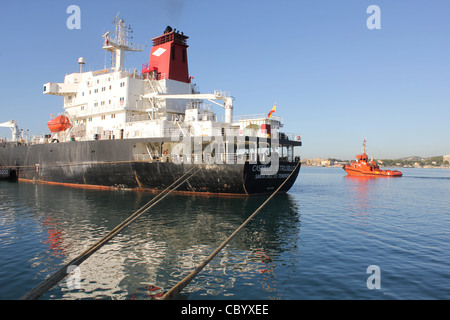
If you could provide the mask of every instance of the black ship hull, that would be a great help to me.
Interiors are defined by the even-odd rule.
[[[274,174],[267,175],[262,172],[267,166],[258,162],[246,161],[242,163],[215,163],[211,164],[175,163],[162,158],[158,159],[140,160],[133,151],[137,144],[156,142],[156,138],[139,139],[107,140],[26,145],[0,144],[0,167],[8,170],[20,181],[28,181],[42,183],[58,184],[76,187],[107,189],[164,190],[197,164],[202,169],[177,189],[178,192],[213,194],[248,195],[272,193],[289,177],[280,192],[287,192],[295,182],[300,169],[300,161],[285,161],[281,157],[279,163],[279,170]]]

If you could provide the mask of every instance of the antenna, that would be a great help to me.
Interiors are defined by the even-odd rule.
[[[110,52],[115,55],[115,71],[124,71],[124,59],[126,51],[131,51],[136,52],[145,50],[143,45],[135,45],[131,43],[132,36],[130,35],[133,31],[130,25],[126,26],[124,19],[118,18],[119,12],[113,20],[114,31],[109,31],[102,35],[104,39],[104,44],[103,49]]]
[[[85,59],[82,57],[81,56],[78,60],[78,64],[80,65],[80,73],[82,73],[83,66],[85,63]]]

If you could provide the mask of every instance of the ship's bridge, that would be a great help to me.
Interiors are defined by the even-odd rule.
[[[279,128],[283,126],[283,118],[275,116],[268,117],[267,114],[258,114],[256,115],[251,115],[237,116],[233,117],[232,122],[233,126],[239,127],[239,135],[262,137],[263,138],[277,138]]]

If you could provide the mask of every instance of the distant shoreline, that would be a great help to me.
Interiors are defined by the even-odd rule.
[[[424,158],[416,156],[412,156],[403,158],[395,159],[381,159],[375,160],[372,158],[380,167],[405,168],[450,168],[450,155],[446,155],[444,156],[436,156]],[[322,158],[316,158],[302,159],[302,164],[306,166],[323,166],[327,167],[342,166],[353,161],[347,160],[343,160],[330,157],[326,159]]]
[[[381,166],[380,164],[380,168],[403,168],[422,169],[450,169],[450,166],[416,166],[418,167],[410,166]],[[309,167],[328,168],[341,168],[342,166],[341,164],[335,165],[310,165],[303,163],[302,162],[302,167]]]

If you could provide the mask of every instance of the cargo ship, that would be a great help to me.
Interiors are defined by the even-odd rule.
[[[353,176],[366,176],[379,177],[377,176],[384,177],[398,177],[402,176],[402,172],[395,170],[384,170],[380,169],[377,163],[373,159],[369,161],[366,151],[366,139],[363,142],[364,149],[363,153],[356,156],[357,161],[353,161],[344,165],[343,168],[347,173],[348,175]]]
[[[199,194],[255,195],[271,193],[284,183],[279,192],[287,192],[296,181],[300,168],[300,158],[294,150],[302,144],[300,135],[281,132],[284,120],[275,114],[276,103],[269,113],[246,116],[234,116],[233,98],[227,91],[217,90],[212,93],[199,93],[188,68],[187,43],[188,36],[168,26],[161,35],[154,38],[149,60],[140,69],[126,70],[125,65],[125,53],[144,51],[144,47],[131,43],[129,34],[133,31],[122,19],[114,18],[114,29],[102,35],[102,48],[111,54],[111,66],[102,70],[84,71],[86,60],[82,57],[78,58],[79,72],[68,73],[62,83],[51,82],[43,84],[43,94],[63,97],[63,111],[48,121],[49,134],[29,139],[22,136],[16,121],[12,120],[1,124],[10,127],[13,133],[11,141],[0,141],[0,167],[5,178],[38,183],[45,183],[76,187],[103,189],[163,190],[196,165],[201,169],[176,191]],[[224,114],[213,112],[217,105]]]

